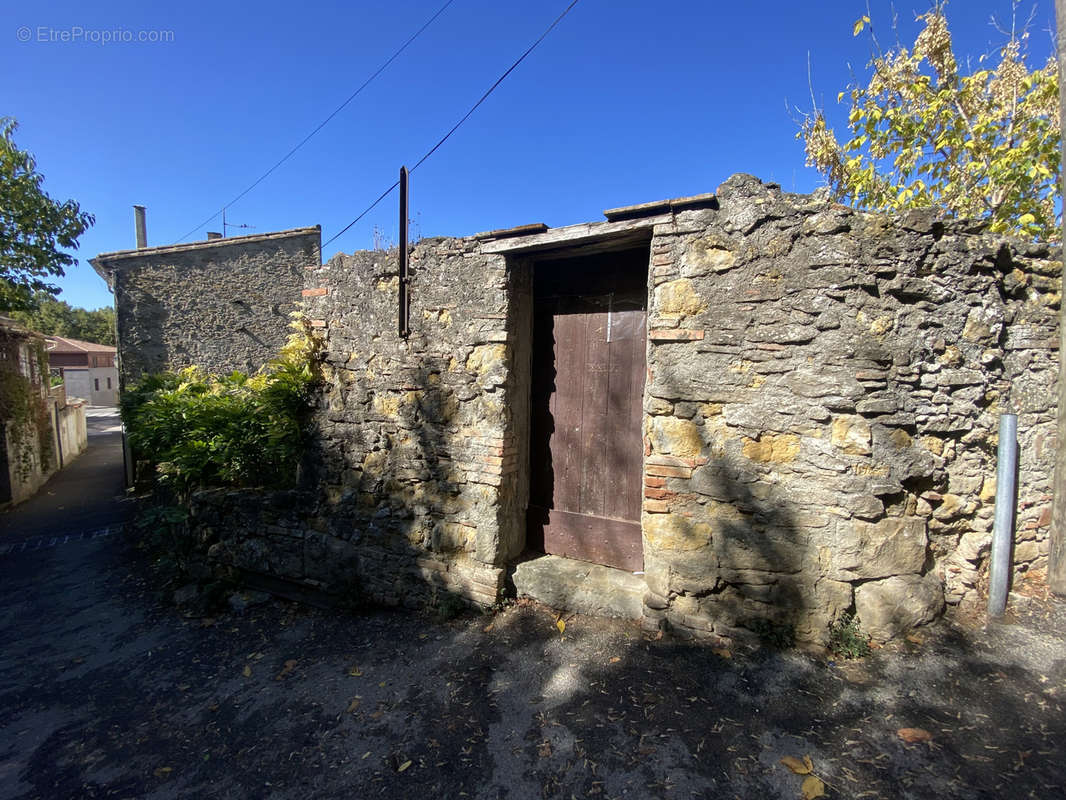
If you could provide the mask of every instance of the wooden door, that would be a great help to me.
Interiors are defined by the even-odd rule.
[[[642,401],[645,371],[646,294],[641,273],[637,288],[620,285],[618,291],[595,294],[558,294],[537,296],[534,317],[532,453],[529,540],[549,553],[635,571],[643,568],[640,516],[642,493]],[[592,289],[603,289],[601,282],[588,286]]]

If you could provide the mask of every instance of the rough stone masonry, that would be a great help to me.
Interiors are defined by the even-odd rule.
[[[801,640],[822,641],[834,620],[854,609],[866,630],[882,640],[932,619],[948,604],[976,602],[986,570],[992,520],[998,414],[1009,410],[1019,414],[1020,458],[1015,575],[1039,574],[1046,566],[1056,389],[1060,254],[1041,244],[988,235],[974,221],[940,220],[931,212],[869,215],[737,174],[709,197],[630,208],[605,222],[548,230],[541,226],[470,237],[424,239],[412,249],[411,337],[396,335],[396,254],[378,251],[307,260],[304,307],[327,342],[326,382],[316,416],[317,438],[297,491],[264,497],[251,491],[200,494],[195,510],[218,562],[344,593],[351,587],[381,602],[418,605],[452,592],[484,606],[499,600],[515,561],[527,556],[525,516],[529,487],[529,420],[532,274],[543,252],[648,248],[647,377],[644,393],[643,624],[698,638],[730,638],[768,624],[790,627]]]

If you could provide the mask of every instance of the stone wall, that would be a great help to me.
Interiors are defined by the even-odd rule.
[[[288,336],[289,313],[297,309],[306,269],[320,264],[320,230],[317,226],[280,232],[102,254],[91,261],[115,293],[121,386],[147,372],[177,369],[194,364],[211,371],[254,371],[275,355]]]
[[[819,639],[829,622],[854,605],[865,629],[882,639],[934,617],[944,605],[974,598],[987,555],[992,524],[998,415],[1018,412],[1021,447],[1018,535],[1013,555],[1018,573],[1045,567],[1055,426],[1060,255],[1039,244],[1011,243],[980,234],[971,222],[938,222],[931,213],[911,212],[893,217],[860,213],[810,197],[789,196],[748,176],[736,176],[719,188],[720,210],[681,213],[672,223],[655,227],[652,256],[645,509],[646,619],[697,634],[727,635],[760,620],[793,627],[803,639]]]
[[[524,497],[519,486],[519,435],[525,436],[518,388],[527,393],[509,366],[516,342],[508,298],[516,291],[528,291],[528,281],[517,286],[502,257],[480,256],[473,240],[437,239],[421,242],[411,253],[415,301],[406,342],[397,335],[397,252],[342,254],[311,273],[303,294],[306,313],[326,340],[325,387],[316,421],[318,440],[304,473],[305,493],[262,513],[253,502],[244,513],[227,500],[216,505],[230,516],[225,540],[213,554],[226,563],[255,571],[270,571],[339,592],[353,590],[380,603],[422,605],[444,590],[490,606],[498,599],[507,566],[524,545]],[[253,523],[232,516],[252,513]]]
[[[469,238],[424,240],[412,249],[411,336],[398,337],[396,252],[360,252],[305,271],[303,308],[326,341],[325,382],[299,491],[263,498],[252,493],[206,493],[196,507],[218,562],[389,603],[421,605],[449,591],[486,606],[499,598],[509,571],[524,549],[528,484],[532,269],[547,247],[556,256],[642,243],[649,248],[643,527],[645,627],[716,640],[777,626],[816,642],[844,612],[856,610],[866,630],[883,639],[934,618],[946,605],[977,602],[987,563],[993,512],[998,415],[1017,412],[1021,445],[1016,578],[1045,569],[1055,428],[1059,252],[982,233],[979,225],[914,211],[895,216],[859,213],[817,197],[790,195],[748,176],[734,176],[710,196],[620,210],[610,221],[546,231],[543,225]],[[119,296],[119,322],[149,300],[130,289]],[[143,270],[160,279],[159,297],[175,298],[181,284],[159,271]],[[136,364],[153,363],[130,344]]]

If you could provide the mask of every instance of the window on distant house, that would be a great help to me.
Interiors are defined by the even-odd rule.
[[[107,388],[109,391],[112,387],[112,380],[109,376],[106,380],[107,384]]]
[[[98,378],[94,380],[95,388],[95,392],[100,390],[100,382]]]

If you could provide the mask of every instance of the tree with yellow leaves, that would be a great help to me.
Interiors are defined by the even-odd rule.
[[[1026,31],[1010,33],[993,67],[960,74],[943,5],[939,3],[918,19],[924,24],[913,46],[880,51],[874,38],[875,54],[869,65],[872,74],[865,86],[855,83],[837,97],[839,103],[850,97],[849,139],[841,144],[818,107],[803,118],[798,136],[804,141],[808,165],[822,172],[835,198],[862,208],[892,210],[919,207],[939,207],[954,215],[983,219],[991,231],[1057,241],[1061,234],[1056,215],[1060,170],[1060,120],[1058,63],[1053,55],[1042,68],[1030,70],[1026,63]],[[854,36],[873,29],[868,15],[855,22]]]

